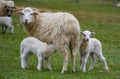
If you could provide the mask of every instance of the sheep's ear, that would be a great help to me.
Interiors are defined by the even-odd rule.
[[[81,32],[79,33],[83,35],[83,32]]]
[[[24,14],[20,11],[17,11],[16,14],[22,15]]]
[[[91,32],[91,36],[94,36],[96,33],[95,32]]]
[[[34,11],[33,14],[34,15],[38,15],[38,12]]]

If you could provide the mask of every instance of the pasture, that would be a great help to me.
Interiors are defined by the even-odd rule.
[[[82,0],[78,3],[77,3],[72,0],[14,0],[16,5],[18,6],[27,7],[27,6],[34,7],[47,10],[54,12],[62,11],[63,12],[69,12],[73,14],[78,20],[80,24],[81,28],[81,30],[88,30],[96,32],[96,34],[94,37],[98,38],[102,43],[103,49],[103,53],[106,59],[109,69],[108,73],[105,71],[102,63],[98,61],[95,63],[95,67],[92,71],[88,71],[89,66],[90,64],[90,60],[88,60],[87,67],[87,72],[83,73],[85,72],[78,71],[79,61],[80,61],[79,54],[80,53],[77,53],[76,58],[76,69],[75,73],[72,73],[71,68],[71,59],[69,54],[69,56],[68,71],[63,74],[60,73],[62,68],[63,62],[63,55],[58,51],[50,57],[52,67],[55,70],[51,71],[48,70],[44,67],[42,71],[39,71],[36,69],[37,65],[37,59],[33,54],[29,59],[29,68],[24,70],[21,68],[20,61],[20,52],[19,47],[21,42],[27,35],[23,28],[18,15],[14,13],[12,17],[13,19],[13,23],[15,30],[13,35],[8,34],[10,33],[9,29],[6,34],[4,34],[0,33],[0,79],[120,79],[120,9],[114,6],[113,7],[111,2],[107,0],[106,1],[103,6],[99,5],[99,0]],[[0,30],[1,32],[1,28],[0,26]],[[44,65],[45,67],[45,62]]]

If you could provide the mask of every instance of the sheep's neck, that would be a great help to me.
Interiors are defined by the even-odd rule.
[[[35,21],[32,23],[28,25],[25,25],[25,28],[28,32],[30,36],[34,36],[34,34],[36,30],[37,23],[36,22],[36,15],[35,17]]]

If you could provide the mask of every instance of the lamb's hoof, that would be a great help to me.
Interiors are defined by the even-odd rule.
[[[75,73],[75,70],[72,70],[72,73]]]
[[[10,35],[13,35],[13,33],[10,33]]]
[[[62,69],[61,74],[65,74],[63,73],[67,71],[67,70],[63,70]]]

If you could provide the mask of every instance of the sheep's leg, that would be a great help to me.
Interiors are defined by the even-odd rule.
[[[72,71],[75,72],[75,56],[73,52],[71,50],[71,54],[72,64]]]
[[[51,67],[49,58],[44,59],[46,60],[46,64],[48,69],[51,70],[52,70],[52,67]]]
[[[108,71],[108,68],[105,57],[103,55],[101,51],[98,55],[99,58],[102,62],[106,71]]]
[[[29,55],[26,53],[28,53],[25,49],[21,55],[21,66],[24,70],[28,65],[28,59]]]
[[[91,63],[89,69],[90,70],[92,70],[94,67],[94,65],[96,61],[96,57],[94,53],[91,53],[90,55],[91,59]]]
[[[87,60],[89,56],[89,52],[86,52],[86,53],[83,58],[82,60],[83,64],[83,68],[82,71],[85,72],[86,72],[86,66]]]
[[[66,71],[67,71],[68,59],[68,55],[67,50],[64,52],[63,53],[64,57],[63,68],[61,72],[62,74]]]
[[[38,62],[37,69],[41,71],[42,66],[43,62],[42,64],[43,59],[41,55],[38,55]]]

